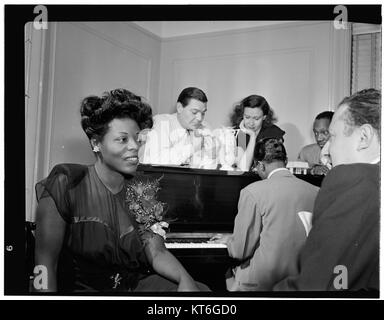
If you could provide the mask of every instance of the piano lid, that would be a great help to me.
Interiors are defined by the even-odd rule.
[[[164,218],[174,220],[170,222],[169,232],[232,232],[238,204],[241,189],[254,182],[261,179],[256,173],[251,172],[214,170],[190,168],[182,166],[161,166],[139,165],[137,172],[140,174],[150,175],[157,178],[163,176],[160,182],[161,189],[158,194],[158,199],[168,204],[168,211]],[[298,177],[306,181],[315,185],[320,186],[324,176],[296,175]]]
[[[168,204],[168,211],[164,219],[175,220],[170,222],[169,232],[233,232],[234,219],[237,213],[237,206],[241,190],[249,184],[256,181],[260,180],[259,176],[251,172],[198,169],[179,166],[160,166],[140,165],[137,172],[158,178],[163,176],[160,182],[161,189],[158,194],[158,199]]]

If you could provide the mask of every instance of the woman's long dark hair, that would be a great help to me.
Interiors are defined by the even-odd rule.
[[[240,123],[243,119],[244,112],[244,108],[248,107],[251,108],[259,108],[263,111],[263,115],[266,115],[266,119],[263,122],[263,126],[266,127],[271,125],[277,121],[277,119],[273,111],[264,97],[257,95],[250,95],[242,100],[241,102],[236,105],[232,114],[230,118],[232,126],[238,128]]]

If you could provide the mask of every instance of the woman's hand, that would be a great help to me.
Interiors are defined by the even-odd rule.
[[[166,248],[164,244],[163,238],[156,234],[147,239],[145,249],[146,254],[149,262],[152,266],[155,272],[164,277],[174,282],[178,283],[178,291],[199,291],[193,279],[184,268],[181,264]]]
[[[147,140],[148,134],[151,130],[152,129],[146,128],[142,130],[141,130],[138,135],[138,141],[142,144],[144,144]]]
[[[200,291],[195,282],[191,277],[187,276],[183,277],[179,283],[177,291]]]
[[[242,120],[239,125],[240,130],[244,132],[245,133],[251,137],[249,138],[256,138],[256,132],[250,129],[246,128],[244,124],[244,120]]]

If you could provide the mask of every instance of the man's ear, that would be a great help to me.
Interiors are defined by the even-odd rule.
[[[184,108],[182,104],[179,102],[178,101],[176,105],[177,113],[181,113]]]
[[[371,125],[367,124],[363,124],[359,129],[359,140],[357,148],[358,152],[359,151],[366,149],[370,146],[375,136],[375,132],[374,128]]]

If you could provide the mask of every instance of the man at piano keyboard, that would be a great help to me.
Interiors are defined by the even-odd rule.
[[[282,142],[273,138],[266,138],[256,144],[255,158],[257,171],[262,180],[253,183],[241,190],[238,206],[238,213],[235,219],[233,234],[224,236],[219,234],[212,237],[212,241],[226,244],[229,255],[233,258],[240,260],[240,265],[230,270],[226,276],[227,287],[228,291],[265,291],[272,290],[274,284],[280,280],[290,275],[294,275],[298,273],[297,265],[298,255],[305,242],[309,230],[308,223],[304,223],[306,215],[310,216],[313,209],[316,196],[318,192],[318,188],[296,177],[286,168],[287,156],[285,148]]]

